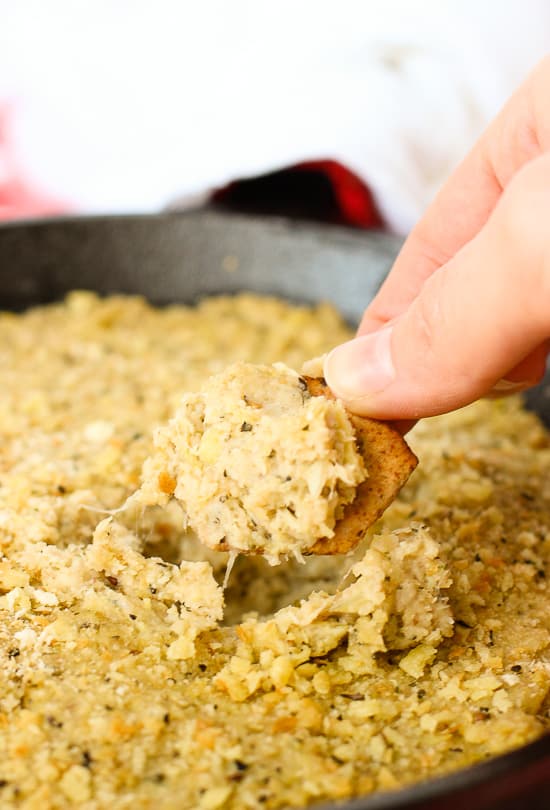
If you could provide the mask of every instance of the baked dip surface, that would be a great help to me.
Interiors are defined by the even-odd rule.
[[[368,477],[351,422],[340,402],[310,395],[305,379],[282,364],[268,366],[237,362],[205,382],[200,392],[185,394],[174,418],[154,433],[154,449],[144,465],[143,483],[135,499],[146,505],[164,505],[174,496],[184,509],[185,521],[203,543],[216,550],[220,545],[246,553],[260,552],[274,564],[291,555],[298,559],[320,539],[333,537],[335,524],[355,497],[357,486]]]
[[[313,558],[272,567],[260,558],[239,557],[224,595],[222,587],[228,555],[204,548],[182,530],[182,514],[176,503],[143,510],[141,505],[110,515],[140,486],[143,461],[153,452],[153,430],[176,414],[183,394],[198,391],[205,380],[235,362],[284,363],[294,369],[347,338],[349,333],[329,306],[307,309],[252,295],[207,300],[196,308],[154,309],[138,298],[98,299],[90,293],[74,293],[62,304],[0,318],[0,806],[8,808],[221,808],[294,807],[396,787],[456,769],[532,740],[547,730],[550,677],[550,597],[547,580],[550,551],[550,447],[546,431],[516,400],[481,403],[451,415],[421,422],[409,438],[422,463],[354,558]]]

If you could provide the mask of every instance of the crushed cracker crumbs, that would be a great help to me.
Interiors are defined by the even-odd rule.
[[[297,807],[401,786],[460,768],[530,741],[548,730],[550,675],[550,446],[546,430],[516,401],[482,402],[449,416],[422,421],[409,438],[422,463],[353,559],[313,558],[272,568],[259,557],[239,557],[225,595],[221,587],[228,555],[203,548],[190,533],[181,535],[181,510],[172,502],[161,508],[115,511],[139,485],[142,464],[151,451],[153,430],[175,412],[183,392],[198,390],[206,378],[237,362],[301,364],[347,338],[349,333],[331,307],[305,308],[251,295],[208,299],[194,309],[176,305],[159,311],[138,298],[114,297],[103,300],[78,291],[59,304],[0,317],[0,650],[3,661],[0,694],[0,803],[3,808],[149,809]],[[169,494],[178,483],[168,474],[160,487]]]

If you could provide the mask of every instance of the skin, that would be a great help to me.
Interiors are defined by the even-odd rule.
[[[415,419],[451,411],[484,396],[512,393],[535,385],[543,376],[550,343],[550,57],[543,60],[511,98],[440,191],[406,241],[384,285],[365,312],[357,338],[335,349],[326,360],[325,376],[330,387],[353,413],[385,419],[402,420],[405,428]]]

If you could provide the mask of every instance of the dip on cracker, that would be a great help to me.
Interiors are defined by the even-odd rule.
[[[209,379],[200,392],[185,395],[174,418],[156,433],[153,453],[144,466],[143,484],[137,496],[146,505],[164,505],[172,496],[181,503],[187,523],[203,543],[213,549],[262,554],[272,563],[309,553],[336,553],[352,549],[392,499],[417,463],[401,437],[387,425],[349,415],[319,379],[301,377],[283,364],[265,365],[237,363]],[[374,478],[369,467],[372,461]]]

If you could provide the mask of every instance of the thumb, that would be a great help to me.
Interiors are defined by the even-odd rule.
[[[506,189],[484,228],[445,265],[430,276],[405,312],[376,332],[358,337],[334,349],[325,362],[325,376],[330,387],[355,413],[389,419],[411,419],[443,413],[471,402],[495,388],[505,393],[535,384],[544,372],[545,353],[539,348],[550,335],[550,237],[547,233],[546,213],[550,208],[550,155],[533,161],[520,171]],[[524,372],[525,378],[519,380],[514,370]]]

